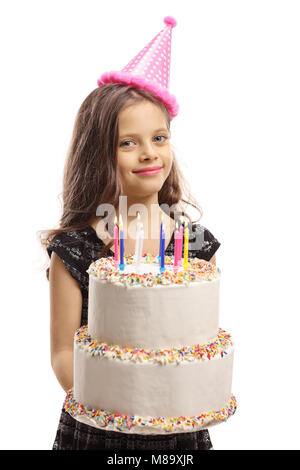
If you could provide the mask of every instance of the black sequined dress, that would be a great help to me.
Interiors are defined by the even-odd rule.
[[[59,424],[52,450],[102,450],[106,449],[115,450],[127,449],[134,450],[138,449],[161,450],[174,450],[178,449],[185,450],[209,450],[212,446],[209,434],[207,429],[188,433],[172,433],[164,435],[152,435],[128,434],[115,431],[107,431],[84,424],[78,421],[62,408]],[[99,253],[104,247],[104,243],[98,236],[96,232],[90,225],[84,229],[71,231],[56,235],[47,249],[49,257],[53,251],[60,257],[68,271],[79,284],[82,295],[82,303],[81,326],[87,325],[88,297],[89,276],[87,270],[92,262],[99,258]],[[193,226],[189,225],[190,230],[189,249],[189,257],[210,260],[220,245],[217,239],[206,228],[199,224],[194,224]],[[170,256],[174,254],[175,237],[173,232],[170,242],[165,251],[166,255]],[[109,250],[104,256],[113,256],[113,252]]]

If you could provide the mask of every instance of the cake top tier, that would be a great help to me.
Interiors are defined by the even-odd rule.
[[[174,256],[165,256],[165,271],[161,272],[160,268],[159,259],[149,254],[143,256],[139,269],[136,267],[134,256],[130,256],[124,257],[125,263],[124,271],[119,269],[119,265],[114,263],[114,256],[101,258],[93,262],[87,271],[89,274],[99,278],[108,282],[117,283],[121,283],[128,287],[136,286],[153,287],[161,285],[176,284],[188,284],[191,282],[212,281],[220,276],[220,270],[214,265],[206,261],[195,258],[189,258],[188,261],[189,264],[186,270],[181,266],[174,268]]]

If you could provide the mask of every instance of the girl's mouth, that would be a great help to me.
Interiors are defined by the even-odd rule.
[[[146,167],[140,170],[136,170],[132,172],[136,174],[139,175],[155,175],[159,173],[161,171],[162,167],[156,166],[154,167]]]

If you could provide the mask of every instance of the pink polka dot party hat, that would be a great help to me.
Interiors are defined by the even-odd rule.
[[[169,82],[170,70],[171,48],[172,30],[176,25],[176,21],[171,15],[164,18],[165,27],[120,71],[113,71],[107,72],[101,75],[97,82],[100,87],[108,83],[119,83],[124,84],[138,88],[142,88],[149,91],[164,103],[170,114],[171,119],[177,115],[178,111],[178,105],[175,96],[169,93]]]

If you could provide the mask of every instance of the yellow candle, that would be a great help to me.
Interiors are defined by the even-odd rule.
[[[189,234],[189,230],[187,225],[187,221],[185,220],[184,238],[184,261],[183,265],[184,269],[187,269],[189,265],[188,260],[188,250]]]

